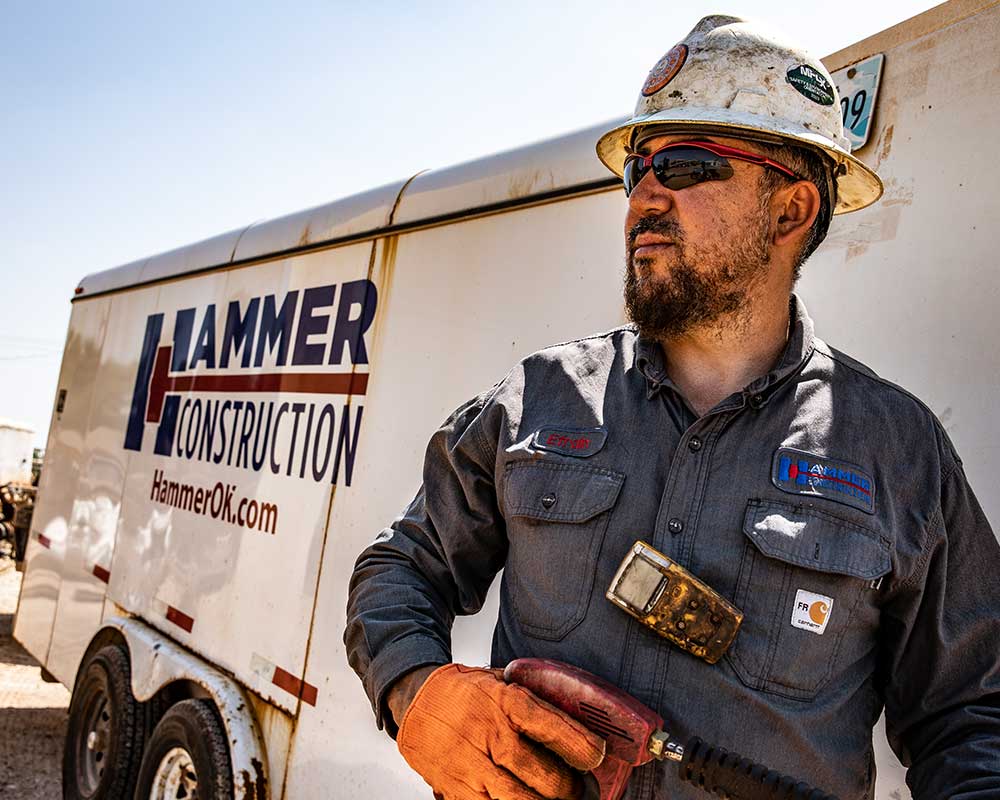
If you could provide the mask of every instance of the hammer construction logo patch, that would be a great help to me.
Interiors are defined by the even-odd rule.
[[[816,496],[858,508],[870,514],[874,514],[875,484],[870,475],[852,464],[788,448],[779,448],[775,454],[772,467],[772,482],[778,489],[791,494]]]

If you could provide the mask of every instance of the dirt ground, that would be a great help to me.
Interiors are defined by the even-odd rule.
[[[15,571],[12,560],[0,557],[0,797],[4,800],[58,800],[61,796],[61,767],[62,747],[66,729],[69,694],[61,684],[51,684],[41,681],[39,664],[11,637],[21,575]]]

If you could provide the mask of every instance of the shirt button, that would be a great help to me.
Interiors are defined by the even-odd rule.
[[[749,397],[749,402],[750,406],[754,409],[759,409],[763,404],[764,396],[760,394],[756,394]]]
[[[697,436],[692,436],[688,443],[689,450],[692,452],[697,452],[701,449],[703,445],[703,441]]]
[[[551,509],[555,504],[557,499],[555,495],[550,492],[541,498],[541,503],[543,507],[547,510]]]
[[[671,518],[668,523],[668,530],[673,534],[678,534],[682,532],[684,527],[683,523],[680,519],[676,518]]]

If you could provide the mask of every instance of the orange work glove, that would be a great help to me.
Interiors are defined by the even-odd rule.
[[[403,718],[396,741],[405,760],[445,800],[577,800],[583,791],[582,775],[574,770],[590,771],[602,763],[605,741],[575,720],[522,687],[504,682],[501,672],[452,664],[435,669],[418,691]]]

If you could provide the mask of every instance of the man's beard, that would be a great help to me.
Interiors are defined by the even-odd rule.
[[[742,231],[733,233],[721,247],[701,248],[685,242],[682,231],[676,220],[664,217],[645,217],[628,231],[624,294],[627,315],[642,335],[659,339],[675,337],[696,329],[715,326],[721,319],[728,318],[728,327],[739,330],[749,322],[751,307],[748,301],[749,292],[766,274],[770,259],[770,229],[766,203],[748,220]],[[643,232],[657,233],[669,239],[673,245],[664,253],[670,261],[663,276],[654,272],[655,258],[634,255],[636,237]]]

